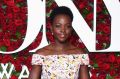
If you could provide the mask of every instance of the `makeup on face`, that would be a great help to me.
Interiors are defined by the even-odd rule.
[[[72,28],[72,24],[71,20],[69,16],[64,14],[60,14],[56,16],[53,21],[52,26],[52,31],[54,35],[55,38],[59,41],[66,41],[71,34]]]

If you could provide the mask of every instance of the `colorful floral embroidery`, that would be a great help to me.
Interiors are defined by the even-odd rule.
[[[78,54],[64,55],[66,54],[58,55],[51,55],[45,56],[37,54],[33,54],[32,61],[32,65],[42,65],[42,72],[41,79],[76,79],[78,78],[78,74],[80,66],[81,65],[89,65],[89,59],[88,54]]]

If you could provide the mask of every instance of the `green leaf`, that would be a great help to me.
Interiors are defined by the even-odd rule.
[[[51,6],[54,1],[55,0],[51,0],[47,1],[47,2],[46,6],[49,7]]]
[[[4,71],[3,70],[3,69],[0,64],[0,72]]]
[[[106,77],[106,79],[115,79],[111,76],[110,75],[110,74],[107,74]]]
[[[105,43],[103,43],[104,48],[106,48],[107,44]]]
[[[85,15],[89,14],[89,11],[86,9],[84,9],[82,14],[86,14]]]
[[[6,5],[2,5],[2,7],[4,10],[7,6]]]
[[[116,56],[120,56],[120,52],[116,52],[115,55]]]
[[[46,13],[47,17],[49,17],[51,13],[47,13],[47,15]]]
[[[16,76],[19,76],[20,74],[20,72],[15,73]]]
[[[1,46],[0,49],[1,51],[5,52],[7,49],[7,47],[5,46]]]
[[[43,25],[40,30],[40,32],[43,32]]]
[[[18,37],[16,38],[19,38],[21,37],[21,33],[20,32],[16,32],[16,34],[14,34]]]
[[[22,6],[18,3],[15,5],[18,7]]]
[[[94,68],[98,68],[98,64],[96,62],[93,66]]]
[[[103,13],[107,15],[109,14],[107,10],[105,10],[107,9],[103,10]]]

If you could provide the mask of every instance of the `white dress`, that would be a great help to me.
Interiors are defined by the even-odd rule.
[[[78,79],[79,73],[80,64],[81,65],[89,65],[89,59],[88,54],[72,54],[68,55],[64,54],[60,55],[48,55],[46,56],[38,54],[33,54],[32,59],[32,65],[42,65],[42,70],[41,79]]]

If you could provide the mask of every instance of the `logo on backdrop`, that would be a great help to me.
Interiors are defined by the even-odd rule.
[[[112,51],[116,52],[120,51],[120,45],[119,47],[120,41],[120,37],[117,36],[117,34],[120,34],[120,22],[119,24],[120,15],[119,17],[120,11],[120,4],[119,0],[103,0],[111,16],[112,21],[111,22],[111,38],[111,43],[109,48],[102,50],[96,50],[96,19],[96,12],[97,2],[98,1],[94,0],[94,26],[93,31],[91,30],[85,21],[82,16],[77,9],[72,1],[73,0],[55,0],[55,1],[58,5],[59,6],[65,6],[69,7],[72,11],[74,15],[73,25],[76,32],[78,34],[82,41],[85,45],[89,51],[90,52],[112,52]],[[46,34],[45,22],[46,24],[45,15],[46,17],[45,8],[46,8],[45,3],[46,3],[45,0],[28,0],[28,20],[26,36],[23,43],[18,49],[11,52],[4,52],[0,51],[0,53],[6,54],[10,54],[15,53],[21,51],[25,48],[29,46],[34,40],[38,34],[40,30],[41,29],[43,25],[43,31],[42,40],[40,44],[36,49],[29,51],[30,52],[34,52],[38,49],[47,45],[48,45],[48,43],[46,38]],[[79,25],[81,25],[81,28],[78,28]],[[80,23],[77,22],[80,21]],[[42,19],[41,21],[39,20]],[[42,14],[41,12],[42,10]]]

